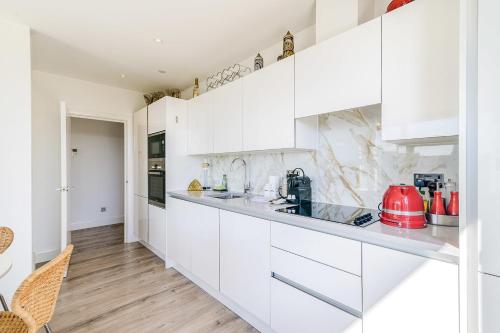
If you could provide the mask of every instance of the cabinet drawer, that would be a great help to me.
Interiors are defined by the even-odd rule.
[[[273,222],[271,225],[271,245],[290,252],[336,268],[361,276],[361,243],[356,241],[297,227],[286,225],[281,223]]]
[[[340,307],[353,312],[361,312],[362,308],[361,278],[357,276],[331,267],[287,252],[273,247],[271,250],[271,272],[305,287],[334,301]]]
[[[271,278],[271,328],[278,333],[301,333],[305,332],[326,333],[362,333],[362,320],[310,295],[295,288],[276,279]]]

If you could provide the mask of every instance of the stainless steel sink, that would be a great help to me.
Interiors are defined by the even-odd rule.
[[[226,193],[222,194],[219,194],[209,195],[210,197],[218,199],[232,199],[243,198],[247,197],[243,194],[235,193]]]

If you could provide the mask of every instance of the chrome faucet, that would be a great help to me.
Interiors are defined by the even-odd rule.
[[[249,180],[247,184],[247,164],[245,160],[239,157],[237,157],[231,162],[230,171],[233,171],[233,166],[236,161],[240,160],[243,164],[245,169],[244,180],[244,193],[246,194],[251,190],[250,181]]]

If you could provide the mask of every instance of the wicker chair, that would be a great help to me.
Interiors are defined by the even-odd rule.
[[[36,325],[34,319],[30,315],[25,312],[17,314],[13,312],[0,312],[0,332],[5,333],[36,333]]]
[[[12,243],[14,238],[14,235],[13,230],[7,227],[0,227],[0,254],[4,253],[9,247]],[[4,298],[0,293],[0,303],[5,311],[7,311],[8,307]]]
[[[36,331],[44,327],[47,333],[52,333],[48,324],[52,317],[55,309],[56,303],[64,276],[67,271],[74,245],[70,245],[54,259],[31,274],[21,285],[14,294],[12,302],[12,310],[17,313],[28,312],[33,318],[36,324]]]
[[[7,250],[11,244],[13,240],[14,236],[13,230],[7,227],[0,227],[0,254],[1,254]]]

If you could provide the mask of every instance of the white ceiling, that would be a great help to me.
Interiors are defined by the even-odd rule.
[[[313,24],[315,0],[134,0],[0,0],[0,18],[29,25],[32,29],[32,47],[33,69],[145,92],[168,87],[184,88],[191,85],[194,77],[203,77],[250,56],[279,41],[287,30],[297,32]],[[155,42],[155,38],[162,38],[162,43]],[[167,74],[161,74],[157,70],[165,70]]]

